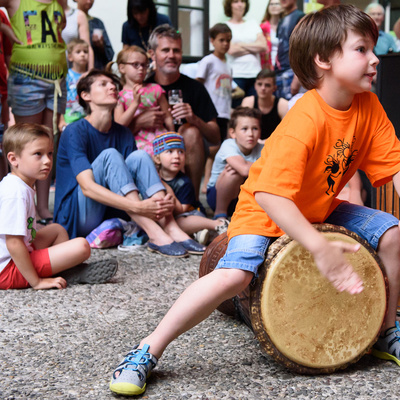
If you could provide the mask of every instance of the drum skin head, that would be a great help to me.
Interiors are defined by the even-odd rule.
[[[266,352],[287,367],[297,372],[310,374],[329,373],[346,367],[351,363],[357,361],[373,344],[377,339],[386,313],[387,301],[387,281],[382,272],[380,262],[373,249],[359,237],[343,228],[325,224],[319,227],[324,233],[328,240],[339,240],[351,243],[362,243],[360,250],[354,254],[346,254],[353,267],[364,282],[364,289],[362,293],[353,296],[345,292],[338,292],[319,272],[310,253],[299,244],[285,235],[271,245],[266,262],[259,270],[260,275],[251,291],[251,302],[250,309],[252,326],[261,345]]]

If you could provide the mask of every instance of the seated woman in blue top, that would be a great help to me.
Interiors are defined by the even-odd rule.
[[[153,29],[159,25],[166,24],[172,25],[168,16],[157,13],[153,0],[128,0],[127,7],[127,12],[128,20],[123,24],[122,33],[122,41],[124,48],[129,46],[136,45],[142,48],[146,51],[148,50],[148,39]]]
[[[67,230],[71,238],[78,236],[86,236],[106,219],[108,215],[124,212],[124,216],[136,222],[149,236],[148,250],[169,256],[184,257],[188,253],[197,254],[205,249],[180,229],[173,217],[174,201],[161,182],[152,160],[146,152],[137,149],[133,135],[129,129],[112,121],[112,114],[118,100],[117,77],[112,74],[98,70],[93,70],[80,79],[77,88],[80,104],[87,113],[86,117],[67,126],[61,137],[58,152],[56,174],[56,187],[54,211],[54,219]]]

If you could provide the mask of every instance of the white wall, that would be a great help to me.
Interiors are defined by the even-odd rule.
[[[253,20],[261,23],[262,17],[264,16],[265,10],[269,0],[250,0],[250,7],[248,12],[245,17],[246,20]],[[225,16],[223,6],[223,0],[210,0],[210,27],[219,22],[224,22],[229,19]]]
[[[111,41],[116,55],[122,48],[121,37],[122,29],[122,25],[127,19],[126,8],[127,4],[127,0],[95,0],[94,4],[90,12],[90,14],[101,19],[105,25],[106,29]],[[225,17],[223,10],[223,0],[210,0],[210,26],[212,26],[216,23],[225,21],[229,18]],[[251,0],[250,10],[246,16],[246,19],[252,19],[258,22],[261,22],[268,0]],[[76,3],[72,0],[68,0],[68,3],[71,7],[76,8]]]
[[[89,13],[90,14],[102,20],[105,26],[116,56],[116,55],[122,48],[121,36],[122,32],[122,25],[127,19],[126,9],[127,5],[127,0],[95,0],[94,4]],[[72,0],[68,0],[68,4],[73,8],[76,8],[76,3]]]

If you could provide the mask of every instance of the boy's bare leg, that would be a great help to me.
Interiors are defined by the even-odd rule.
[[[76,266],[82,263],[87,260],[90,256],[91,251],[89,244],[85,238],[75,238],[59,244],[49,247],[49,256],[53,274],[57,274],[61,272]]]
[[[139,348],[146,344],[150,345],[150,351],[155,357],[159,358],[169,343],[186,331],[197,325],[207,317],[224,301],[233,297],[245,289],[249,284],[254,276],[251,272],[235,269],[218,269],[192,283],[181,295],[168,312],[152,334],[141,341]]]
[[[233,169],[225,168],[220,175],[216,183],[216,189],[217,193],[215,215],[223,214],[227,214],[228,208],[231,201],[237,198],[240,190],[240,186],[243,184],[244,178],[240,175]]]
[[[61,225],[57,224],[53,224],[46,226],[36,232],[36,236],[34,240],[34,244],[36,249],[42,249],[50,247],[54,245],[62,243],[68,241],[69,237],[67,232]]]
[[[66,231],[60,224],[52,224],[43,228],[37,232],[34,244],[36,249],[49,249],[49,256],[53,274],[55,274],[80,264],[89,258],[91,252],[89,244],[85,238],[77,238],[70,240]]]
[[[186,217],[181,217],[176,220],[178,225],[183,231],[190,235],[199,231],[203,229],[215,230],[216,226],[222,225],[221,221],[217,220],[214,220],[200,216],[195,215],[191,215]]]
[[[211,176],[211,172],[214,159],[215,158],[208,157],[206,161],[205,167],[204,170],[204,175],[203,182],[201,188],[201,193],[205,194],[206,192],[207,194],[207,185]]]
[[[384,265],[389,285],[389,295],[388,310],[382,330],[382,332],[395,325],[397,305],[400,289],[400,234],[399,227],[393,227],[384,233],[380,240],[377,252]]]
[[[49,194],[51,183],[51,174],[44,180],[37,181],[36,184],[37,207],[36,207],[38,215],[43,219],[52,218],[52,215],[48,207],[49,199]]]
[[[186,157],[185,172],[190,178],[193,184],[195,191],[195,196],[198,201],[199,197],[200,186],[206,160],[205,155],[203,142],[203,138],[198,128],[187,124],[185,124],[179,129],[179,133],[184,137],[184,139],[186,150]]]
[[[211,175],[212,167],[215,157],[215,156],[218,151],[220,147],[220,145],[216,146],[210,146],[209,151],[209,155],[206,161],[205,167],[204,170],[204,176],[203,183],[201,189],[202,194],[207,192],[207,185],[209,181]]]

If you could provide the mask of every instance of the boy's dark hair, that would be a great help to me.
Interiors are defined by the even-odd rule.
[[[181,33],[174,28],[167,24],[162,24],[155,28],[151,34],[149,38],[148,44],[149,48],[155,51],[158,45],[158,39],[164,37],[166,37],[175,40],[182,40]]]
[[[271,70],[266,68],[264,69],[263,69],[258,73],[256,77],[256,81],[259,79],[269,78],[273,78],[274,84],[276,79],[276,74],[274,70]]]
[[[3,151],[6,156],[9,152],[13,152],[17,155],[20,155],[27,143],[29,143],[40,137],[47,137],[51,140],[53,140],[53,136],[51,130],[47,127],[43,125],[30,123],[17,123],[6,130],[3,137]]]
[[[149,10],[148,24],[150,28],[154,28],[156,25],[156,20],[157,14],[156,7],[153,0],[128,0],[127,5],[127,14],[128,22],[135,30],[139,30],[140,28],[138,24],[133,16],[133,13],[142,12]]]
[[[216,38],[218,34],[224,34],[229,33],[232,37],[232,32],[228,25],[224,23],[216,23],[209,31],[209,35],[211,39],[215,39]]]
[[[233,0],[224,0],[223,6],[225,15],[230,18],[232,17],[232,10],[231,6],[233,2]],[[246,4],[246,9],[245,7],[244,15],[246,15],[249,10],[250,5],[249,0],[245,0]]]
[[[118,91],[120,85],[120,81],[116,75],[110,72],[103,70],[93,69],[86,75],[79,80],[77,86],[77,92],[79,99],[79,103],[84,109],[87,115],[90,115],[91,111],[90,105],[81,97],[81,93],[84,92],[90,93],[91,87],[97,77],[102,76],[108,77],[113,81],[116,86]]]
[[[290,37],[290,45],[289,52],[290,64],[295,74],[306,89],[310,90],[318,87],[320,82],[321,76],[319,76],[314,59],[317,54],[321,60],[327,62],[332,55],[336,52],[342,53],[342,45],[346,38],[349,30],[366,37],[370,37],[376,45],[378,37],[378,30],[376,24],[371,17],[353,5],[345,4],[328,7],[314,13],[310,13],[301,19],[294,29]]]
[[[260,110],[254,108],[246,107],[239,106],[233,111],[228,125],[228,129],[235,129],[237,125],[238,121],[238,118],[242,117],[246,117],[253,118],[257,119],[261,126],[261,122],[262,114]]]
[[[88,48],[89,46],[87,42],[82,39],[77,38],[73,38],[67,45],[67,49],[68,55],[70,55],[75,47],[75,46],[80,45],[84,45]]]

